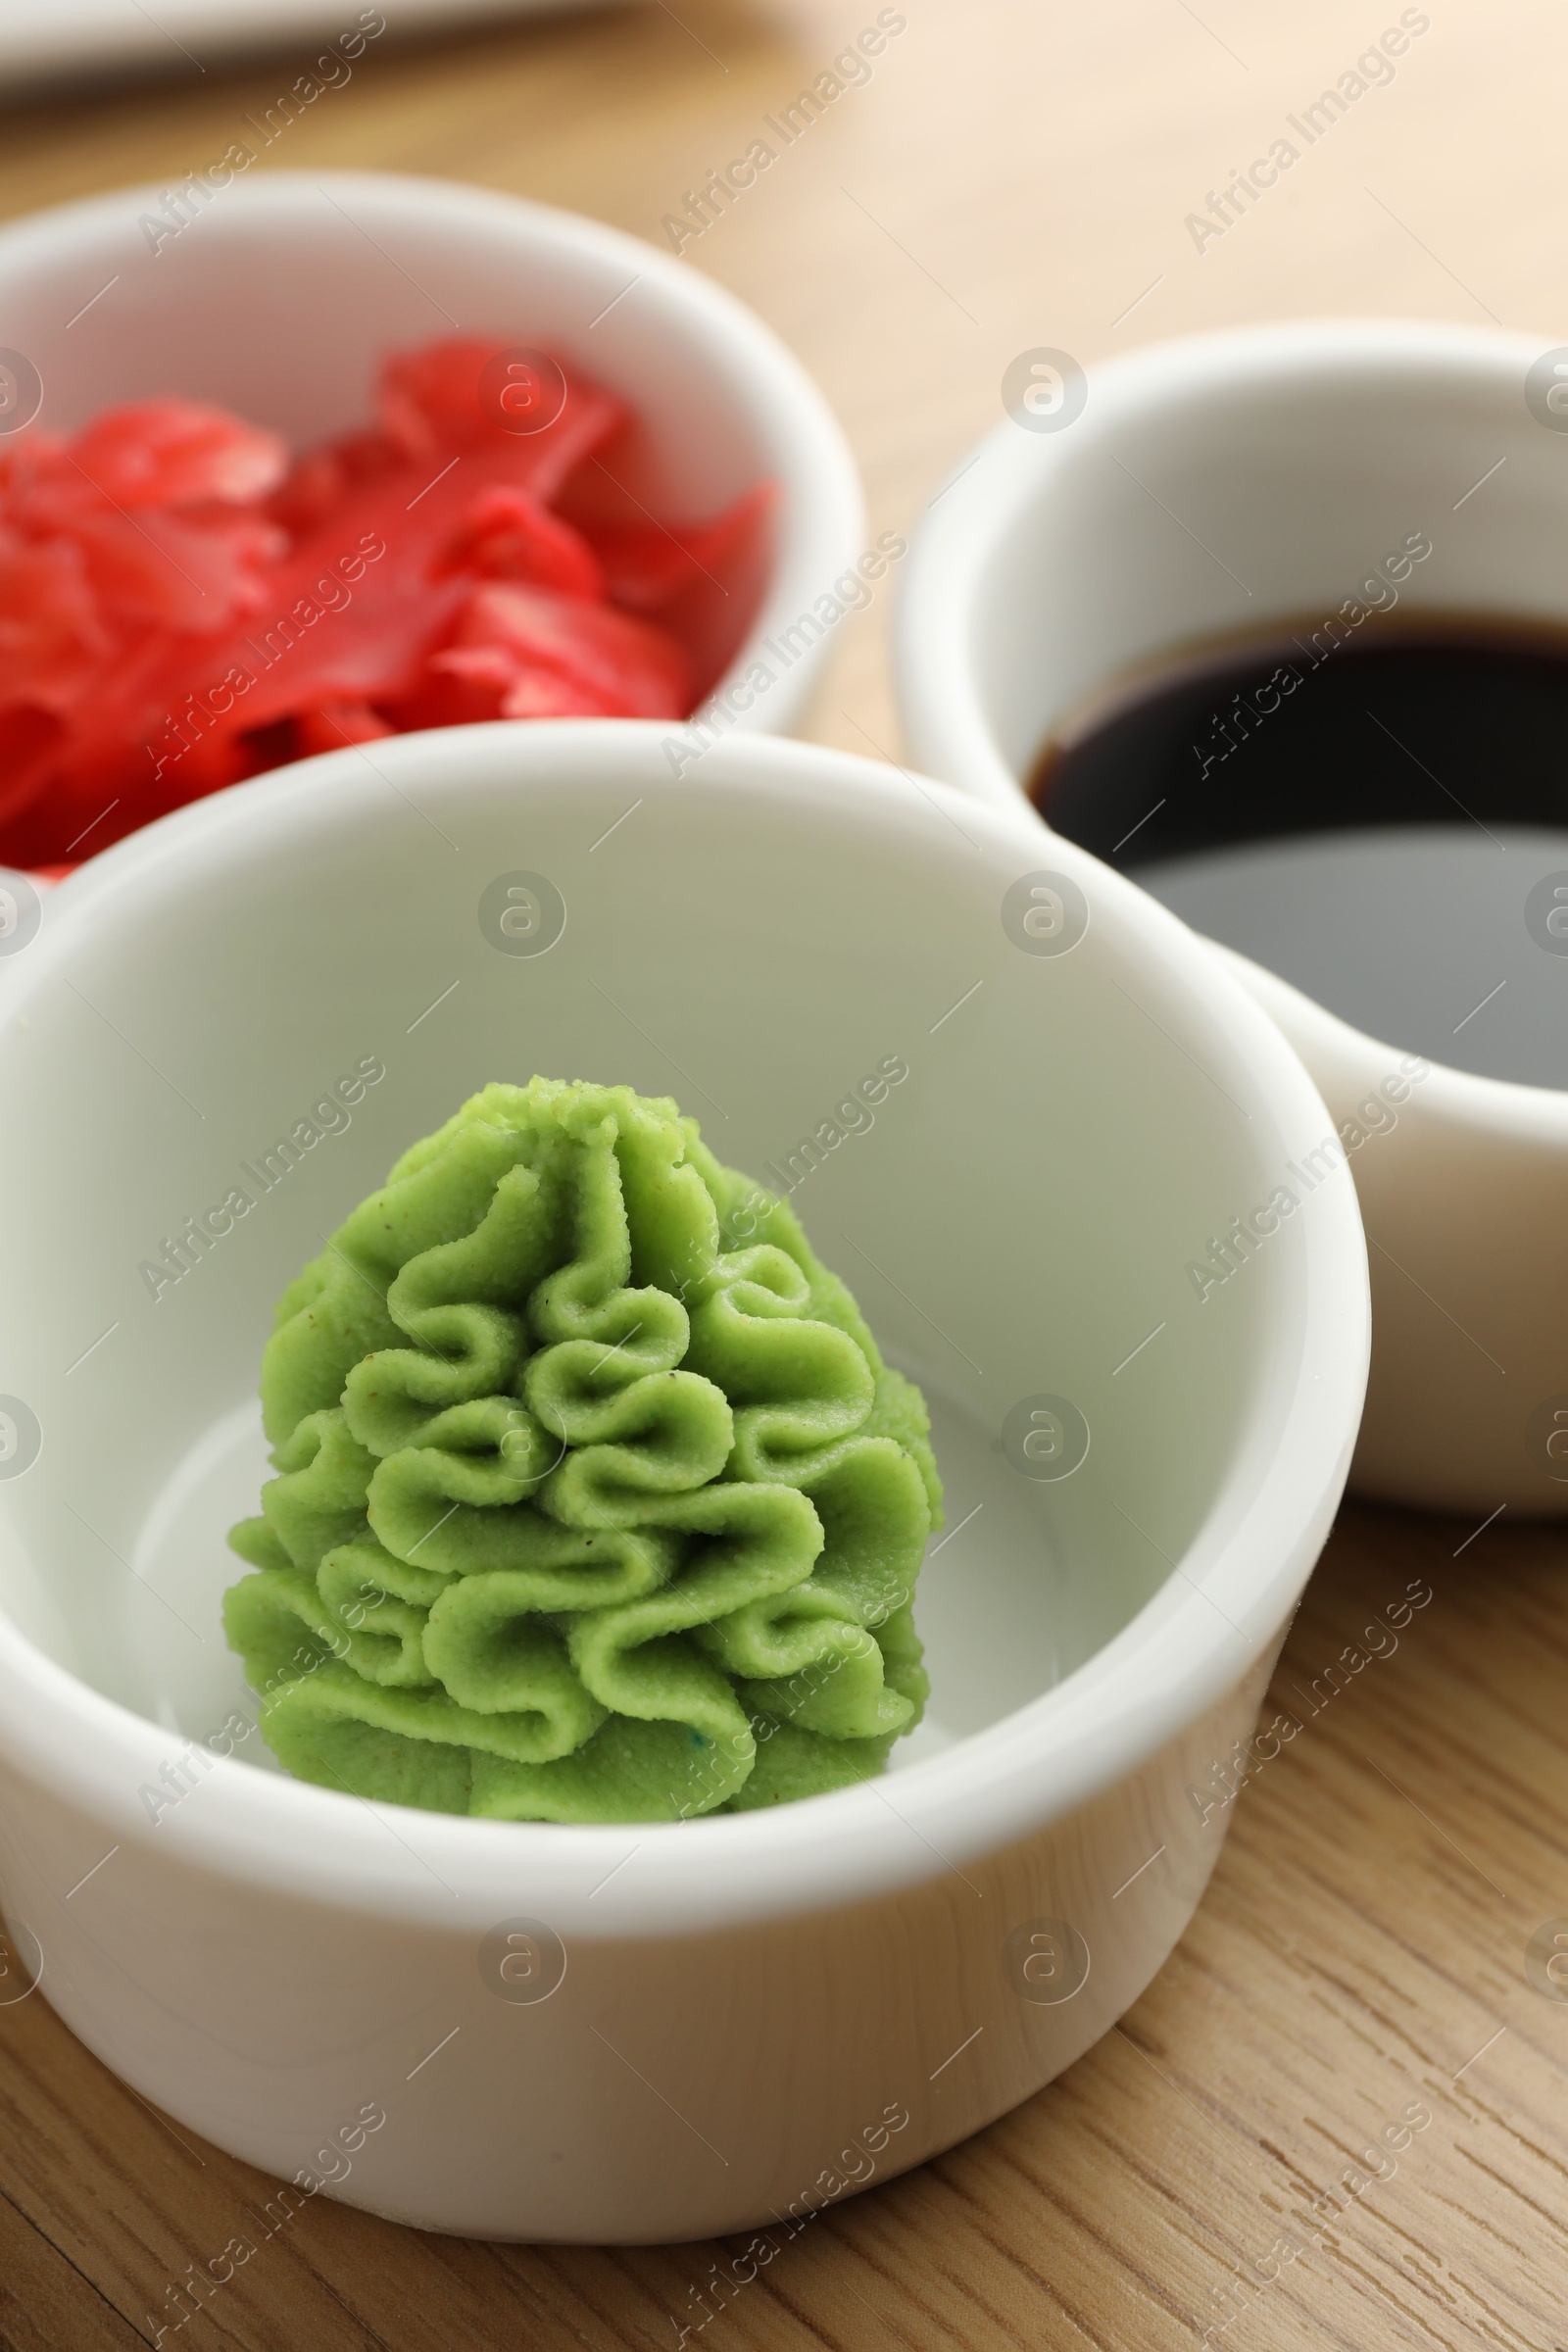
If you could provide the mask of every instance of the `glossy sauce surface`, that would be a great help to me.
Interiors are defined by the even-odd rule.
[[[1568,632],[1446,622],[1441,629],[1387,628],[1335,644],[1309,627],[1200,654],[1103,702],[1045,750],[1030,794],[1054,827],[1134,877],[1197,928],[1253,957],[1370,1034],[1477,1073],[1559,1088],[1568,1085]]]

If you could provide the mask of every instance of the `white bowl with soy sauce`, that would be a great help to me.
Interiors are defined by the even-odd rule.
[[[1003,385],[1011,412],[935,497],[910,555],[897,625],[902,710],[914,761],[1001,807],[1029,797],[1047,826],[1127,874],[1210,939],[1303,1056],[1333,1115],[1317,1152],[1278,1175],[1298,1200],[1352,1170],[1370,1242],[1374,1309],[1372,1379],[1351,1483],[1379,1498],[1467,1513],[1568,1511],[1568,349],[1517,335],[1396,322],[1328,321],[1215,334],[1152,348],[1085,375],[1064,353],[1024,354]],[[1232,1312],[1262,1244],[1252,1202],[1241,1201],[1186,1270],[1207,1311]]]

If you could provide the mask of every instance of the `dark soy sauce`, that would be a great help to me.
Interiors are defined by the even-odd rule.
[[[1367,624],[1356,638],[1332,645],[1311,623],[1247,644],[1205,650],[1102,701],[1047,747],[1031,781],[1031,798],[1055,829],[1134,877],[1196,928],[1250,956],[1374,1037],[1484,1075],[1568,1088],[1568,630],[1458,620],[1426,626]]]

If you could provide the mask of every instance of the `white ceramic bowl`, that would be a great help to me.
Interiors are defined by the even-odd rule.
[[[1449,327],[1356,321],[1297,324],[1218,334],[1150,349],[1092,372],[1083,408],[1062,430],[1030,430],[1005,420],[937,494],[908,558],[897,620],[903,718],[915,761],[1001,808],[1013,808],[1045,742],[1110,685],[1200,645],[1338,612],[1408,534],[1428,536],[1431,556],[1402,569],[1399,611],[1568,620],[1568,444],[1542,421],[1545,340]],[[1373,1039],[1239,956],[1228,962],[1286,1030],[1323,1092],[1339,1133],[1371,1111],[1388,1129],[1352,1155],[1371,1250],[1375,1341],[1366,1415],[1351,1479],[1360,1490],[1398,1502],[1469,1512],[1568,1510],[1568,1094],[1437,1066],[1390,1111],[1408,1043]]]
[[[1354,1191],[1342,1174],[1306,1197],[1224,1296],[1199,1303],[1185,1263],[1226,1217],[1265,1200],[1324,1130],[1324,1106],[1280,1034],[1176,918],[1084,855],[1041,840],[1032,819],[823,749],[737,737],[673,780],[658,726],[571,722],[413,736],[305,763],[194,806],[120,844],[50,897],[0,1022],[6,1323],[0,1369],[0,1890],[49,2001],[142,2094],[247,2160],[398,2218],[477,2236],[669,2241],[734,2230],[920,2161],[1030,2094],[1101,2034],[1156,1971],[1198,1901],[1226,1825],[1225,1780],[1339,1496],[1362,1400],[1369,1308]],[[265,1466],[253,1388],[275,1296],[403,1149],[487,1079],[542,1069],[674,1091],[732,1165],[801,1169],[795,1204],[890,1351],[928,1388],[949,1504],[917,1608],[934,1679],[930,1717],[886,1781],[767,1812],[633,1829],[508,1825],[377,1806],[284,1779],[224,1724],[255,1711],[218,1627],[228,1523],[251,1508]],[[499,952],[480,922],[483,893],[518,868],[549,877],[565,903],[564,932],[537,957]],[[356,1063],[385,1070],[270,1190],[244,1172]],[[174,1285],[139,1270],[235,1185],[257,1198]]]
[[[67,77],[98,78],[119,69],[162,75],[184,73],[178,50],[206,71],[210,61],[238,54],[273,58],[275,77],[285,90],[309,74],[318,83],[318,96],[344,87],[353,71],[340,46],[346,31],[351,42],[360,26],[382,16],[378,9],[347,10],[326,0],[164,0],[156,20],[133,0],[11,0],[0,23],[0,83],[11,85]],[[396,12],[398,35],[505,19],[573,11],[597,0],[403,0]],[[265,61],[257,69],[258,79],[268,78]]]
[[[706,518],[764,478],[778,484],[771,565],[760,599],[737,580],[716,693],[725,694],[759,662],[775,681],[723,723],[784,731],[798,719],[833,641],[814,626],[788,666],[762,648],[814,605],[863,550],[863,514],[858,475],[841,431],[812,380],[769,329],[730,294],[664,252],[580,216],[480,189],[403,174],[282,172],[230,164],[224,177],[199,176],[199,189],[133,188],[31,216],[0,231],[0,309],[4,340],[42,379],[41,426],[71,431],[111,404],[172,392],[227,406],[303,447],[369,420],[377,364],[388,352],[458,332],[507,334],[564,356],[626,400],[643,427],[616,455],[616,478],[658,517]],[[236,134],[264,151],[262,130]]]

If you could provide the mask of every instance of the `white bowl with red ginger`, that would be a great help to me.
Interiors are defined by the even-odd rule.
[[[831,646],[835,613],[866,600],[887,554],[865,561],[859,485],[837,424],[800,365],[744,307],[669,257],[585,219],[476,190],[392,175],[273,173],[220,189],[175,237],[147,235],[159,200],[138,189],[34,216],[0,232],[0,277],[8,349],[0,354],[0,864],[45,872],[76,863],[176,805],[306,756],[432,726],[546,716],[668,718],[694,756],[718,731],[785,731],[797,721]]]

